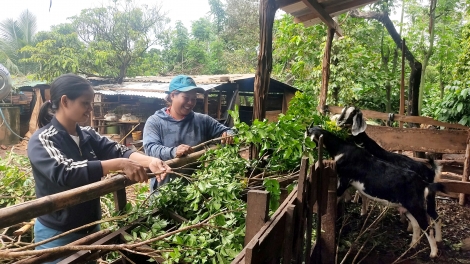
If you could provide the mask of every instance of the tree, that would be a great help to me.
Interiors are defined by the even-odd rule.
[[[159,5],[137,7],[133,1],[123,1],[115,0],[112,5],[105,7],[90,9],[85,9],[81,11],[80,15],[72,17],[72,22],[76,27],[78,35],[87,45],[87,52],[91,63],[86,69],[96,69],[91,74],[101,75],[102,70],[109,73],[111,77],[115,77],[120,84],[126,76],[128,68],[151,47],[158,44],[160,35],[168,22]],[[100,54],[103,61],[97,65],[93,60],[94,55]]]
[[[176,52],[177,60],[180,60],[181,69],[184,70],[184,60],[185,54],[189,41],[189,35],[188,31],[181,21],[177,21],[176,23],[175,36],[173,40],[173,47],[175,48]]]
[[[226,52],[225,56],[227,61],[231,61],[228,67],[229,72],[244,73],[253,72],[257,61],[257,50],[259,43],[259,1],[255,0],[227,0],[225,9],[226,15],[226,22],[222,37],[226,44]]]
[[[52,27],[50,32],[39,32],[36,36],[37,44],[33,46],[27,46],[21,49],[21,51],[32,55],[28,58],[22,59],[28,63],[35,63],[39,65],[39,69],[36,73],[36,77],[43,80],[50,81],[64,73],[70,72],[86,74],[88,70],[83,62],[86,51],[86,46],[80,41],[73,25],[69,23],[67,24],[62,24]],[[99,60],[97,56],[94,60]]]
[[[14,74],[27,74],[35,69],[34,65],[27,64],[26,62],[21,63],[19,59],[25,58],[27,54],[22,54],[18,51],[23,47],[34,44],[34,36],[36,33],[36,16],[27,9],[25,9],[16,20],[10,18],[6,19],[0,23],[0,61]]]
[[[216,26],[216,30],[217,34],[219,34],[223,31],[225,22],[226,22],[226,14],[225,9],[223,3],[219,0],[209,0],[210,10],[210,12],[209,12],[212,16],[214,20],[214,22]]]

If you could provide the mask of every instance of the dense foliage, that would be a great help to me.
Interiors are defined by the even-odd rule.
[[[6,64],[14,74],[34,74],[37,78],[49,80],[65,72],[74,72],[94,76],[111,77],[120,82],[124,76],[195,74],[253,73],[257,62],[259,24],[258,19],[258,0],[208,0],[210,12],[194,22],[189,29],[179,21],[172,21],[163,14],[161,7],[138,6],[138,1],[119,0],[106,2],[103,7],[84,10],[71,19],[71,23],[55,26],[49,31],[36,33],[34,16],[29,10],[16,19],[10,18],[3,21],[0,26],[0,63]],[[468,125],[469,114],[463,103],[468,85],[469,44],[468,1],[459,0],[427,1],[406,0],[400,1],[382,0],[365,8],[363,12],[376,12],[391,17],[397,30],[416,59],[423,64],[420,92],[420,114],[451,122],[457,122]],[[328,103],[339,105],[353,104],[362,108],[386,112],[398,112],[401,52],[382,23],[373,19],[356,18],[347,13],[337,17],[345,36],[333,39]],[[321,80],[321,66],[326,36],[326,28],[322,23],[306,28],[301,24],[295,24],[292,16],[279,14],[274,25],[273,60],[273,76],[302,90],[318,94]],[[411,69],[406,65],[406,80]]]

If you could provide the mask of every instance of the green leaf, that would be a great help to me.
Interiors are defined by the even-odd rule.
[[[457,105],[457,111],[460,112],[461,112],[461,111],[463,107],[463,103],[462,102],[458,102],[460,103]]]

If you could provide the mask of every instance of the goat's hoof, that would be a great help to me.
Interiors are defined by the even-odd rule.
[[[416,248],[417,244],[418,245],[417,241],[412,241],[410,244],[410,248]]]
[[[430,258],[436,258],[437,257],[437,253],[439,252],[435,251],[437,252],[431,252],[430,254]]]

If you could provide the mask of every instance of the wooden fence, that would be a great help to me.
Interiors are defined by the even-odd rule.
[[[321,263],[325,264],[335,263],[336,251],[336,232],[335,227],[337,207],[336,194],[337,178],[334,161],[319,161],[309,169],[305,158],[302,160],[298,186],[287,198],[269,220],[267,215],[269,196],[266,192],[255,191],[249,192],[248,197],[247,217],[256,219],[256,221],[247,220],[247,233],[245,249],[231,263]],[[468,180],[470,173],[470,130],[466,127],[460,125],[444,123],[427,118],[399,116],[399,120],[407,122],[419,122],[464,130],[447,130],[441,131],[422,129],[403,129],[387,127],[368,126],[366,131],[368,135],[386,149],[390,151],[396,150],[421,151],[444,153],[465,153],[465,160],[438,160],[437,163],[443,165],[443,172],[462,174],[454,177],[460,180],[440,179],[448,192],[460,193],[460,203],[463,204],[465,200],[464,194],[470,194],[470,184]],[[389,119],[387,114],[370,111],[363,111],[365,117],[384,119]],[[316,212],[316,239],[314,245],[310,244],[312,232],[312,222],[313,212]],[[330,107],[330,111],[334,113],[341,113],[341,107],[334,108]]]

